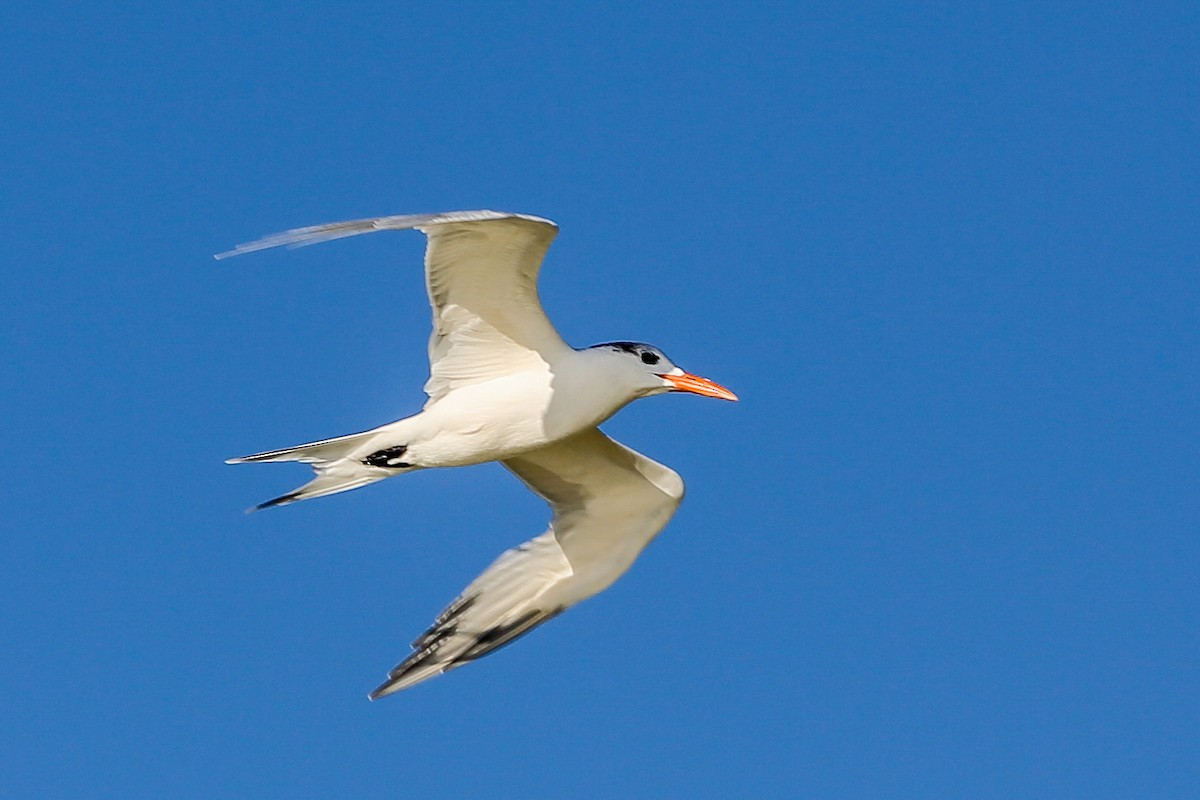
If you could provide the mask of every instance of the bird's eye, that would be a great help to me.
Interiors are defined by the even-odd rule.
[[[644,364],[651,365],[657,364],[660,360],[659,356],[651,352],[643,351],[640,357]]]

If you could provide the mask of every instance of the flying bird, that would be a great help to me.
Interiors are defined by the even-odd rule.
[[[425,273],[434,327],[428,346],[430,375],[423,389],[429,397],[421,413],[363,432],[231,459],[227,463],[295,461],[310,464],[317,476],[298,489],[258,505],[254,510],[342,492],[415,470],[499,461],[551,506],[552,516],[548,531],[503,553],[459,595],[412,645],[412,652],[369,697],[383,697],[484,656],[615,582],[666,524],[682,500],[685,484],[676,472],[610,439],[596,427],[634,399],[669,392],[685,392],[736,401],[730,390],[678,367],[657,346],[619,340],[576,350],[562,340],[543,311],[536,288],[542,260],[558,229],[552,221],[533,216],[484,210],[373,218],[305,227],[270,236],[217,255],[222,258],[283,245],[295,247],[377,231],[415,229],[426,234]]]

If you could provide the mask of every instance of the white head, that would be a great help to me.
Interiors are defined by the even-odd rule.
[[[636,396],[647,396],[668,392],[686,392],[733,401],[738,399],[734,393],[712,381],[689,373],[675,365],[662,350],[650,344],[620,341],[594,345],[587,350],[613,352],[615,360],[623,374],[629,375],[631,381],[637,387]]]

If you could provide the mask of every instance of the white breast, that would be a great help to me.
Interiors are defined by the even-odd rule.
[[[586,351],[572,351],[569,357],[496,379],[455,389],[427,407],[420,417],[424,434],[409,442],[409,455],[421,466],[456,466],[503,459],[558,441],[599,424],[633,399],[627,384],[604,368],[604,362],[590,357]]]
[[[547,370],[532,370],[457,389],[430,406],[419,417],[422,429],[409,445],[409,453],[420,466],[457,466],[501,459],[545,444],[550,441],[545,432],[545,415],[551,400],[551,374]]]

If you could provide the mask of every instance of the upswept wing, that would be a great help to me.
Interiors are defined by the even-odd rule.
[[[547,532],[504,553],[463,591],[412,645],[414,652],[389,673],[389,679],[369,695],[373,699],[390,694],[484,656],[582,600],[604,590],[624,572],[673,515],[683,496],[683,482],[676,472],[608,438],[597,429],[591,429],[502,463],[549,503],[553,516]]]
[[[536,289],[542,259],[558,231],[554,222],[533,216],[482,210],[432,214],[379,217],[306,227],[268,236],[216,256],[222,258],[284,245],[296,247],[378,231],[418,229],[428,237],[425,259],[427,289],[433,312],[433,329],[429,344],[430,376],[424,388],[432,403],[457,386],[481,382],[542,364],[569,350],[544,313]]]

